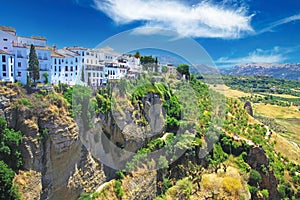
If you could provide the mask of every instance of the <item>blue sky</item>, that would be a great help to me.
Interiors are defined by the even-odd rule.
[[[92,48],[109,37],[129,29],[140,27],[161,27],[173,30],[181,35],[191,37],[203,46],[218,66],[228,66],[240,63],[263,62],[273,63],[300,62],[300,0],[246,0],[240,1],[234,0],[216,1],[176,0],[50,0],[2,0],[0,10],[0,25],[12,26],[17,29],[17,34],[26,36],[35,35],[46,36],[49,45],[57,44],[58,47],[73,46],[82,46]]]

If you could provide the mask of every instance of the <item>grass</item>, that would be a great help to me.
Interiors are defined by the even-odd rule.
[[[280,106],[261,103],[257,103],[253,105],[254,114],[269,117],[274,118],[276,122],[286,128],[287,132],[285,133],[273,133],[271,137],[271,141],[276,143],[274,147],[276,151],[281,153],[283,156],[287,157],[292,161],[300,165],[300,148],[299,150],[300,144],[300,116],[299,107],[284,107]],[[210,85],[210,88],[225,95],[225,96],[234,98],[245,97],[252,95],[251,94],[236,90],[231,89],[225,85],[220,85]],[[291,95],[279,94],[269,94],[271,95],[284,98],[298,98]],[[252,119],[252,123],[257,123],[257,121],[251,117],[248,119]],[[268,94],[255,94],[263,96]]]
[[[259,103],[258,104],[254,104],[254,113],[257,115],[261,115],[274,118],[285,118],[285,119],[289,118],[293,118],[300,119],[300,112],[295,109],[295,107],[285,107],[274,105]]]
[[[275,142],[275,143],[274,147],[276,152],[280,152],[283,156],[290,158],[289,159],[297,164],[300,164],[300,160],[299,156],[300,154],[300,150],[291,143],[285,138],[279,134],[275,133],[273,133],[270,140],[271,142]]]
[[[265,95],[270,95],[278,97],[287,98],[299,98],[299,97],[287,94],[277,94],[263,93]]]
[[[271,136],[271,141],[275,141],[275,150],[283,155],[287,157],[294,162],[300,164],[300,157],[299,159],[300,151],[300,112],[295,109],[295,107],[283,107],[275,105],[265,104],[260,103],[254,105],[254,110],[256,115],[260,115],[275,118],[275,121],[280,125],[286,128],[287,132],[283,133],[273,133],[272,138]]]
[[[251,94],[250,93],[246,93],[238,90],[234,90],[223,84],[218,84],[216,85],[209,85],[210,89],[214,90],[220,93],[226,95],[224,96],[235,98],[251,96]]]

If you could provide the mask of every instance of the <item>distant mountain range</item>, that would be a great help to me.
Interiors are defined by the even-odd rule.
[[[220,70],[222,74],[232,75],[247,76],[268,76],[276,78],[294,80],[300,80],[300,63],[290,64],[289,63],[283,64],[271,64],[261,63],[257,63],[255,64],[244,64],[236,65],[231,68],[221,69]]]

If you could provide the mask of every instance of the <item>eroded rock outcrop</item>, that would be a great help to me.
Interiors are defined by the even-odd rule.
[[[263,188],[268,189],[269,193],[269,198],[273,200],[279,200],[280,198],[277,190],[278,182],[275,176],[273,171],[269,169],[269,160],[267,156],[266,157],[266,153],[261,147],[255,146],[250,149],[247,160],[247,162],[251,167],[252,168],[256,170],[260,173],[262,180],[259,187]]]
[[[75,122],[69,115],[67,111],[67,105],[64,105],[58,94],[55,102],[51,102],[46,98],[38,100],[33,94],[29,95],[21,88],[14,86],[2,88],[0,94],[1,103],[0,106],[0,113],[8,122],[9,127],[21,132],[23,136],[23,141],[20,147],[22,153],[23,163],[23,167],[25,171],[32,171],[41,176],[34,177],[39,180],[42,186],[39,192],[35,191],[34,198],[59,200],[60,199],[77,199],[80,193],[85,190],[92,190],[96,188],[99,183],[104,182],[106,178],[101,165],[90,156],[83,146],[79,138],[79,130]],[[32,194],[30,198],[23,194],[23,199],[31,199]],[[79,173],[80,178],[77,178]]]

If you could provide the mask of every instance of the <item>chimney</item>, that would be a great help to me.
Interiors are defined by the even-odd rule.
[[[56,52],[56,44],[54,44],[53,47],[53,51]]]

